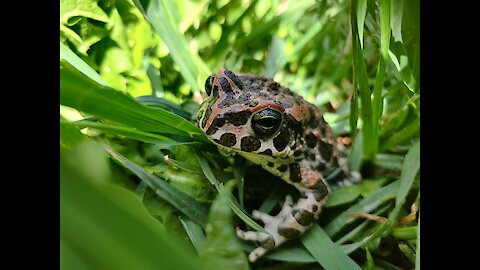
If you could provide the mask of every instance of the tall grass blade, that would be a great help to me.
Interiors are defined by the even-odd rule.
[[[337,233],[341,231],[344,227],[354,221],[354,218],[349,217],[349,214],[354,213],[369,213],[376,209],[383,203],[388,200],[395,198],[399,187],[400,181],[395,181],[357,203],[346,210],[336,217],[329,223],[324,227],[325,231],[329,236],[333,236]]]
[[[202,226],[206,225],[207,215],[207,210],[192,198],[186,194],[162,180],[126,158],[111,148],[107,146],[105,148],[112,158],[117,161],[123,166],[128,169],[136,175],[143,181],[161,198],[168,202],[198,224]]]
[[[317,261],[321,265],[326,269],[331,270],[336,269],[340,270],[345,269],[361,269],[354,261],[341,250],[339,248],[330,238],[321,227],[316,224],[301,237],[302,242],[305,247]]]
[[[357,7],[355,11],[356,12],[357,22],[357,30],[361,48],[363,49],[363,40],[364,24],[367,11],[367,0],[358,0]]]
[[[410,189],[420,167],[420,142],[418,139],[412,146],[409,150],[405,158],[402,168],[400,179],[400,184],[398,192],[396,198],[395,202],[397,206],[403,203]]]
[[[172,57],[179,68],[181,74],[194,92],[198,92],[202,90],[201,78],[206,78],[210,72],[206,66],[200,58],[189,50],[187,42],[185,38],[169,18],[169,14],[176,13],[171,9],[175,8],[171,5],[165,5],[162,0],[158,0],[144,1],[134,0],[134,2],[139,9],[158,34],[166,44]]]
[[[102,86],[82,76],[81,73],[76,74],[68,70],[60,69],[60,103],[86,113],[92,114],[105,119],[130,126],[148,132],[153,132],[173,134],[183,136],[202,141],[207,141],[200,129],[190,122],[178,116],[159,108],[149,108],[140,104],[130,97],[120,92],[107,87]]]
[[[100,84],[104,86],[109,86],[96,71],[92,68],[86,63],[69,48],[67,46],[60,42],[60,57],[71,65],[91,79]]]
[[[352,31],[353,66],[354,88],[359,94],[361,107],[360,114],[363,124],[363,137],[364,135],[363,151],[365,160],[370,160],[374,157],[375,151],[375,145],[373,127],[372,106],[370,97],[371,93],[368,82],[368,75],[366,69],[363,53],[360,45],[358,33],[357,31]],[[351,15],[351,25],[352,29],[357,29],[357,21],[356,14],[357,2],[356,0],[352,0]],[[350,121],[351,128],[353,127],[352,122],[352,117]]]
[[[372,138],[374,149],[372,150],[375,155],[378,149],[378,136],[379,124],[383,107],[383,100],[382,93],[385,74],[385,70],[387,62],[389,49],[390,45],[391,31],[390,18],[390,0],[380,1],[380,23],[381,29],[380,42],[380,59],[378,64],[377,69],[373,91],[372,114],[373,115],[372,124],[373,137]]]

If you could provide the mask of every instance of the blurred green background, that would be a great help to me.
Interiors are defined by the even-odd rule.
[[[233,1],[113,0],[60,0],[60,71],[61,269],[297,269],[419,269],[419,214],[420,36],[419,1],[410,0],[319,1],[311,0]],[[261,229],[249,215],[253,209],[276,210],[282,202],[285,194],[296,191],[280,180],[267,175],[261,169],[237,157],[224,157],[208,142],[193,122],[202,97],[206,78],[222,66],[235,71],[271,77],[322,108],[336,135],[349,144],[349,161],[352,167],[362,171],[364,180],[357,185],[337,189],[332,195],[319,222],[309,233],[269,254],[266,258],[252,265],[247,264],[245,256],[255,245],[236,240],[234,226]],[[253,182],[260,175],[267,180]]]

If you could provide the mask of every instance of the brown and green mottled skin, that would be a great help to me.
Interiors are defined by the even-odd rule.
[[[330,127],[325,121],[321,110],[287,88],[270,79],[254,75],[242,74],[235,74],[223,68],[207,79],[205,87],[209,96],[204,100],[198,113],[198,124],[209,140],[218,145],[238,153],[294,186],[302,193],[302,197],[293,205],[285,204],[283,211],[274,217],[256,211],[253,215],[265,222],[265,229],[269,232],[268,236],[252,232],[238,232],[239,236],[247,240],[256,240],[265,244],[250,254],[250,260],[254,261],[264,253],[291,238],[300,235],[317,219],[330,191],[325,178],[337,168],[341,168],[341,177],[346,183],[355,181],[358,177],[352,177],[342,153],[339,149],[335,138]],[[270,118],[272,122],[262,122],[272,126],[270,129],[254,128],[255,119]]]

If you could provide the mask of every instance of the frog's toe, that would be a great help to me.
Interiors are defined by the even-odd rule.
[[[237,227],[236,232],[237,236],[242,239],[246,241],[254,241],[262,243],[263,242],[267,241],[267,240],[272,237],[269,234],[261,232],[255,231],[244,231],[238,228]]]
[[[274,217],[266,213],[258,211],[259,210],[253,210],[252,215],[255,219],[260,220],[264,223],[270,223],[273,219]]]

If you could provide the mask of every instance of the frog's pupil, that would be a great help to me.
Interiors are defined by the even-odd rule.
[[[262,136],[269,136],[273,134],[277,131],[281,124],[282,120],[282,114],[279,112],[270,108],[268,108],[263,110],[256,113],[252,118],[251,125],[253,130],[257,135]]]

